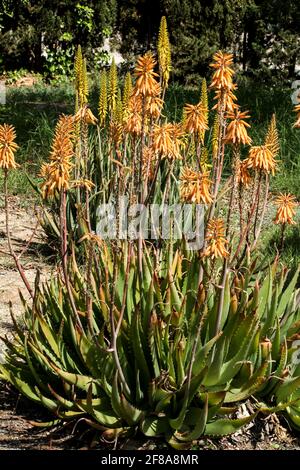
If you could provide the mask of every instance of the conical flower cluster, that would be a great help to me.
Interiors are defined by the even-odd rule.
[[[107,102],[109,111],[112,113],[114,112],[116,105],[118,90],[118,78],[117,67],[115,63],[115,60],[113,59],[110,67],[108,79],[108,85]]]
[[[278,132],[276,124],[276,118],[275,114],[273,114],[268,128],[265,140],[265,144],[269,149],[272,153],[273,157],[275,158],[278,156],[280,148],[279,141]]]
[[[153,71],[156,65],[156,62],[152,53],[146,53],[145,55],[138,58],[136,66],[134,72],[134,76],[136,77],[135,92],[136,96],[140,94],[143,96],[150,96],[156,93],[156,85],[157,83],[155,78],[159,75]]]
[[[166,17],[162,16],[159,30],[157,50],[158,54],[158,59],[162,85],[165,89],[168,85],[171,68],[171,50],[168,33]]]
[[[74,135],[74,123],[75,121],[73,116],[62,115],[59,120],[56,126],[54,138],[50,155],[50,163],[42,165],[41,175],[44,180],[41,186],[42,195],[45,198],[51,197],[58,192],[69,189],[70,173],[73,166],[72,159],[74,155],[73,141]]]
[[[107,113],[108,108],[107,97],[107,77],[106,72],[105,70],[101,72],[100,79],[100,86],[99,103],[98,107],[99,119],[99,123],[102,128],[105,124]]]
[[[226,248],[229,242],[228,242],[225,237],[224,220],[217,218],[212,218],[208,223],[207,231],[206,236],[206,241],[208,242],[208,246],[204,252],[204,256],[209,257],[213,259],[222,258],[226,258],[229,254]]]
[[[223,53],[222,51],[218,51],[213,57],[213,62],[209,65],[216,71],[214,71],[210,87],[215,89],[215,98],[217,102],[213,109],[223,107],[224,112],[232,112],[237,106],[235,102],[237,99],[234,93],[237,87],[237,85],[233,83],[233,79],[234,71],[231,67],[233,63],[233,55],[231,54]]]
[[[294,225],[296,221],[292,220],[295,215],[295,207],[297,206],[296,199],[293,195],[289,194],[280,193],[280,194],[275,201],[275,205],[278,207],[275,219],[275,224],[287,224]]]
[[[254,146],[250,149],[248,158],[245,160],[247,168],[251,168],[255,170],[261,170],[268,174],[270,173],[274,175],[276,167],[276,161],[271,150],[270,150],[269,146],[265,145],[259,146]]]
[[[251,127],[249,123],[244,120],[250,117],[247,111],[242,112],[237,108],[232,112],[228,112],[226,116],[230,121],[227,127],[226,133],[224,141],[227,143],[248,145],[251,144],[251,138],[248,136],[247,129]]]
[[[2,124],[4,125],[0,125],[0,168],[5,169],[3,170],[13,169],[17,168],[18,164],[15,161],[14,155],[19,146],[15,143],[16,134],[15,130],[13,126],[6,124]]]
[[[196,171],[189,167],[184,167],[181,174],[180,179],[180,193],[181,199],[186,202],[190,202],[198,204],[208,204],[212,202],[212,198],[210,192],[211,181],[209,179],[209,172],[202,172]]]
[[[86,61],[83,57],[81,47],[79,44],[77,51],[76,51],[74,68],[75,72],[75,86],[77,98],[78,106],[81,107],[87,103],[88,99],[88,83],[87,72]]]
[[[209,130],[207,123],[207,115],[208,111],[207,107],[203,105],[201,101],[197,105],[187,104],[184,108],[184,127],[186,132],[189,133],[199,135],[203,139],[204,134],[205,130]]]
[[[167,158],[170,160],[181,159],[180,149],[183,144],[183,139],[184,133],[179,124],[175,124],[167,123],[162,125],[154,125],[152,133],[152,147],[155,153],[160,154],[163,158]]]

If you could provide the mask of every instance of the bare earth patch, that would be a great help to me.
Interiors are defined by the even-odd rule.
[[[9,302],[12,302],[13,312],[17,319],[21,314],[23,310],[22,303],[18,292],[21,291],[26,300],[29,300],[29,295],[11,256],[4,253],[8,253],[8,247],[5,235],[5,215],[3,209],[0,213],[0,320],[0,337],[12,331],[12,322],[9,310]],[[34,212],[32,208],[24,209],[18,207],[17,202],[12,201],[12,209],[10,212],[10,231],[14,250],[17,255],[23,251],[29,240],[36,225],[37,220]],[[21,262],[30,285],[33,286],[37,268],[40,270],[43,280],[50,274],[51,269],[39,253],[39,249],[43,241],[41,232],[38,228],[28,249],[21,258]],[[1,360],[1,352],[2,344],[0,344],[0,362]]]

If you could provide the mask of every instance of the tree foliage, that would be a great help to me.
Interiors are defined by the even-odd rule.
[[[128,59],[155,46],[161,17],[166,15],[172,48],[173,68],[173,77],[182,81],[192,82],[195,75],[205,75],[211,55],[218,49],[228,50],[234,53],[236,62],[245,73],[267,79],[281,79],[292,78],[300,49],[300,11],[297,0],[192,0],[91,0],[63,0],[23,0],[16,2],[9,0],[0,0],[0,67],[5,62],[5,68],[25,67],[42,71],[44,61],[42,52],[46,49],[49,57],[60,57],[62,70],[65,66],[64,55],[72,55],[77,44],[81,44],[90,62],[94,58],[105,37],[113,37],[119,32],[121,36],[121,50]]]
[[[0,45],[0,54],[4,58],[6,68],[26,67],[35,70],[41,70],[45,61],[43,55],[59,55],[77,44],[81,44],[87,55],[92,56],[95,49],[103,45],[103,38],[110,35],[115,22],[116,10],[116,0],[105,0],[97,1],[79,0],[75,2],[70,0],[40,0],[36,1],[26,0],[15,2],[8,0],[2,0],[2,13],[0,17],[0,28],[1,32]]]

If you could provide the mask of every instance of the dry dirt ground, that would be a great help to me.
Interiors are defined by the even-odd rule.
[[[74,423],[63,429],[46,429],[35,427],[30,421],[49,421],[53,418],[44,410],[34,405],[29,401],[21,396],[7,384],[0,381],[0,450],[35,449],[47,450],[84,449],[92,448],[99,449],[109,448],[134,449],[155,449],[164,447],[163,442],[136,438],[124,440],[113,444],[104,443],[94,431],[88,430],[80,423],[74,431]],[[247,428],[229,437],[216,440],[201,440],[195,445],[195,449],[221,449],[232,450],[243,449],[280,450],[295,449],[300,450],[300,436],[291,431],[283,418],[279,421],[277,417],[273,415],[250,424]],[[5,223],[4,213],[0,209],[0,335],[12,335],[12,323],[9,312],[9,301],[12,301],[14,314],[19,318],[22,312],[22,305],[19,298],[18,290],[19,288],[27,299],[29,297],[11,258],[2,252],[8,249],[4,231]],[[36,218],[33,209],[21,209],[17,200],[12,200],[11,221],[10,227],[13,244],[16,253],[20,253],[26,245],[36,224]],[[33,239],[29,251],[21,258],[28,281],[33,285],[37,267],[45,280],[49,276],[53,268],[41,254],[43,242],[41,231],[38,230]],[[3,360],[3,346],[0,348],[0,360]]]
[[[10,202],[11,206],[10,215],[10,232],[14,251],[18,255],[24,250],[33,232],[36,232],[28,249],[21,258],[21,262],[24,268],[24,271],[30,284],[33,286],[37,267],[41,271],[41,275],[44,280],[51,270],[40,253],[43,245],[42,235],[40,229],[35,230],[37,220],[33,209],[21,209],[18,205],[18,201],[13,199]],[[0,336],[11,332],[12,324],[9,309],[9,301],[13,306],[13,311],[17,318],[22,313],[22,305],[19,294],[20,290],[27,301],[29,296],[22,280],[16,268],[12,257],[8,255],[8,247],[5,232],[5,215],[3,210],[0,210],[0,312]],[[1,359],[1,345],[0,347],[0,361]]]

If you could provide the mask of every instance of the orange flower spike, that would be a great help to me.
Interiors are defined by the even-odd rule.
[[[152,145],[153,151],[158,153],[162,155],[162,156],[171,160],[182,158],[180,154],[181,137],[184,133],[180,134],[175,124],[167,123],[162,125],[154,125],[152,133]]]
[[[16,134],[15,129],[12,125],[4,124],[0,126],[0,168],[5,170],[12,169],[16,169],[19,165],[15,162],[14,155],[16,151],[19,147],[15,142]]]
[[[232,92],[237,89],[237,85],[233,83],[231,89],[223,89],[225,90],[218,89],[215,91],[215,95],[214,99],[218,101],[219,102],[215,104],[212,109],[217,109],[219,105],[222,95],[223,92],[223,96],[224,110],[226,112],[234,112],[234,110],[238,108],[238,104],[236,103],[237,99],[236,95]]]
[[[135,88],[135,93],[140,94],[144,96],[150,96],[155,94],[157,82],[156,83],[155,77],[158,77],[158,74],[154,72],[154,68],[156,64],[156,62],[152,53],[146,53],[145,55],[138,58],[136,66],[134,72],[134,76],[137,78]]]
[[[286,224],[295,225],[295,221],[292,219],[295,215],[295,208],[297,205],[296,198],[292,195],[290,193],[286,194],[281,192],[280,194],[275,200],[275,205],[278,207],[275,219],[274,220],[275,224]]]
[[[232,86],[232,77],[235,71],[231,67],[233,60],[233,54],[229,54],[218,51],[213,57],[214,62],[210,64],[210,68],[211,67],[215,69],[210,87],[212,88],[219,89],[228,88],[229,90]]]
[[[247,166],[247,162],[245,159],[242,163],[241,161],[240,163],[237,174],[237,182],[242,185],[246,187],[248,187],[251,181],[251,177],[248,170]]]
[[[256,170],[261,170],[267,173],[271,173],[274,175],[276,167],[276,161],[274,158],[273,154],[268,145],[262,145],[260,146],[254,146],[250,149],[248,158],[245,160],[247,168],[252,168]]]
[[[152,148],[147,146],[143,148],[142,160],[143,158],[142,173],[144,179],[148,178],[148,180],[152,181],[154,177],[155,173],[155,166],[157,159],[157,157]]]
[[[41,176],[43,177],[44,181],[41,186],[43,197],[48,197],[53,195],[56,191],[67,190],[69,189],[70,172],[74,165],[71,161],[74,155],[74,148],[73,144],[74,134],[74,125],[75,121],[73,116],[62,115],[59,120],[56,126],[54,138],[50,154],[50,164],[44,164],[41,169]]]
[[[173,143],[171,138],[172,130],[172,124],[168,123],[160,126],[155,124],[152,135],[153,139],[153,149],[164,156],[167,156],[171,154],[173,149]]]
[[[141,118],[142,103],[141,96],[136,94],[136,88],[135,90],[130,98],[128,103],[128,107],[125,114],[124,131],[131,134],[135,135],[139,135],[142,130],[142,116]]]
[[[210,204],[212,201],[212,197],[210,191],[211,182],[208,177],[210,172],[203,172],[196,171],[189,167],[184,167],[181,174],[180,179],[181,182],[180,187],[180,194],[182,199],[187,202],[192,202],[198,204]]]
[[[225,239],[225,235],[224,220],[217,218],[213,218],[208,222],[206,238],[205,238],[208,243],[208,245],[204,253],[204,257],[209,257],[213,259],[222,258],[226,258],[229,254],[226,248],[229,242]]]
[[[163,101],[160,97],[161,93],[161,87],[160,85],[157,81],[153,90],[153,94],[148,96],[146,99],[146,110],[149,115],[153,118],[156,119],[160,116],[163,105]]]
[[[228,125],[224,141],[227,143],[249,145],[252,141],[247,132],[247,128],[251,127],[249,123],[244,120],[250,118],[248,111],[242,112],[238,109],[234,109],[236,110],[227,113],[226,117],[231,120]]]
[[[209,129],[207,122],[207,107],[203,106],[201,101],[196,105],[187,104],[184,108],[184,126],[187,133],[202,134],[204,131]]]

